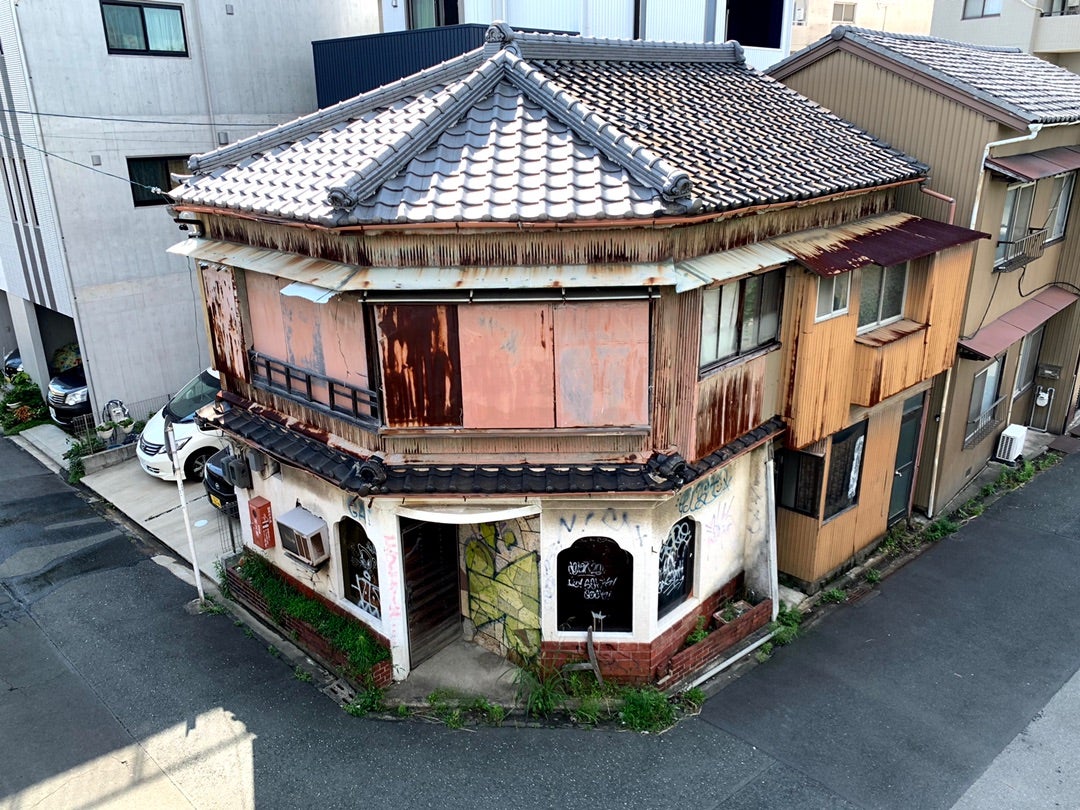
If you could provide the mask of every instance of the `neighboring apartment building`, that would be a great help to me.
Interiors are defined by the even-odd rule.
[[[378,3],[342,3],[336,0],[141,3],[124,0],[3,0],[0,4],[3,86],[0,102],[0,154],[4,185],[0,200],[0,349],[19,348],[28,372],[43,386],[49,379],[48,364],[56,347],[79,341],[96,414],[112,397],[131,402],[155,398],[176,389],[208,362],[197,288],[185,262],[164,252],[176,239],[177,227],[164,212],[172,172],[185,172],[187,157],[316,108],[310,43],[315,38],[378,31]]]
[[[936,0],[930,34],[936,37],[983,45],[1016,47],[1076,73],[1080,73],[1080,0],[946,0]]]
[[[959,359],[952,371],[935,385],[923,455],[924,474],[916,487],[916,503],[932,515],[940,510],[996,455],[1013,461],[1022,447],[1022,426],[1061,434],[1075,418],[1080,387],[1077,371],[1080,354],[1080,229],[1076,221],[1076,176],[1080,166],[1080,77],[1019,50],[966,44],[945,40],[843,28],[771,70],[777,78],[929,165],[932,188],[954,199],[956,220],[997,236],[978,248],[958,339]],[[945,203],[901,192],[904,208],[924,214],[942,210]]]
[[[492,25],[483,48],[304,119],[192,160],[193,176],[173,192],[179,211],[199,226],[172,252],[191,257],[200,271],[223,396],[201,416],[232,438],[244,540],[288,576],[371,628],[390,650],[397,679],[463,636],[510,658],[553,666],[584,658],[591,642],[605,677],[673,682],[707,658],[708,644],[680,653],[689,630],[738,592],[755,602],[747,628],[760,627],[776,610],[775,531],[799,532],[798,542],[826,531],[830,552],[845,558],[885,529],[899,448],[929,380],[950,364],[975,232],[891,210],[894,193],[922,182],[925,168],[746,65],[738,45],[623,42],[523,33]],[[801,452],[785,453],[776,497],[773,444],[788,431]],[[803,521],[777,524],[777,499]]]
[[[825,36],[838,24],[900,33],[927,34],[931,32],[931,22],[936,0],[794,0],[791,54],[796,52]]]

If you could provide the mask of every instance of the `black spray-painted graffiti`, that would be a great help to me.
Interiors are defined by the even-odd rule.
[[[377,557],[375,548],[359,526],[354,524],[345,540],[345,581],[347,598],[359,607],[376,618],[381,618],[381,604],[378,580]]]
[[[714,502],[730,489],[732,483],[731,472],[725,467],[713,475],[699,481],[689,488],[682,491],[677,499],[677,506],[679,513],[684,515],[703,508]]]
[[[659,558],[658,601],[658,615],[663,615],[686,599],[692,591],[695,530],[695,525],[692,519],[684,518],[673,525],[661,549]]]
[[[576,541],[573,545],[559,553],[557,560],[557,619],[560,630],[587,630],[628,632],[632,629],[632,597],[633,557],[610,538],[586,537]]]

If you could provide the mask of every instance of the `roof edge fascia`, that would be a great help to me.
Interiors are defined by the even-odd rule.
[[[484,61],[483,48],[476,49],[360,95],[259,133],[222,148],[191,157],[188,164],[191,171],[206,172],[233,164],[244,158],[322,131],[409,95],[416,96],[433,87],[444,86],[463,73],[471,72]]]

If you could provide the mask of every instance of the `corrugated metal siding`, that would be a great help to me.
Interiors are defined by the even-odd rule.
[[[721,370],[699,381],[695,426],[695,444],[691,458],[697,459],[719,448],[760,424],[773,414],[764,414],[763,405],[766,372],[770,367],[768,354]]]
[[[998,126],[964,107],[849,53],[836,52],[784,80],[785,84],[831,109],[838,115],[856,124],[930,166],[929,188],[957,198],[957,224],[966,226],[969,222],[981,171],[979,164],[984,144],[998,136]],[[914,190],[901,192],[902,208],[918,215],[945,219],[946,205]]]
[[[414,73],[481,46],[487,26],[479,24],[460,25],[318,41],[312,43],[318,106],[326,107]]]
[[[694,409],[697,398],[696,392],[698,363],[700,355],[700,339],[702,295],[698,289],[679,294],[665,289],[654,303],[652,332],[654,337],[653,402],[652,408],[653,442],[656,448],[675,447],[684,452],[694,445]]]
[[[214,368],[233,377],[242,379],[246,377],[246,341],[233,269],[206,265],[202,270],[203,287],[210,330],[210,344]]]
[[[462,399],[456,306],[403,305],[377,307],[378,337],[382,354],[383,398],[387,424],[391,426],[460,426],[462,422]]]

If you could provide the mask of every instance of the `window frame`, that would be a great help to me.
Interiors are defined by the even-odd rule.
[[[858,505],[863,471],[865,467],[866,453],[866,443],[869,420],[865,419],[834,434],[831,439],[828,463],[823,483],[824,493],[822,512],[822,521],[828,521]],[[841,474],[837,465],[841,462],[846,465]]]
[[[982,430],[994,421],[992,415],[1004,398],[1001,392],[1005,355],[1001,355],[990,362],[975,374],[972,381],[972,388],[969,403],[968,416],[965,428],[965,447],[969,444]],[[978,381],[981,377],[985,378],[993,368],[996,372],[996,382],[993,395],[987,406],[985,381],[980,396],[980,411],[973,416],[973,408]],[[970,429],[972,425],[976,425],[974,429]]]
[[[1038,359],[1041,349],[1045,331],[1045,324],[1040,324],[1037,328],[1023,337],[1021,344],[1013,387],[1013,399],[1020,397],[1034,386],[1038,365]]]
[[[906,299],[910,277],[910,262],[904,262],[886,266],[878,265],[869,265],[860,269],[860,298],[858,319],[861,320],[862,314],[862,296],[866,289],[865,280],[865,272],[868,267],[880,267],[882,271],[882,282],[879,288],[877,304],[877,318],[864,324],[857,323],[857,334],[863,334],[899,321],[905,317]],[[882,318],[882,309],[887,286],[885,281],[890,271],[895,271],[898,267],[903,274],[903,288],[901,294],[899,310],[897,314]]]
[[[133,201],[135,208],[168,205],[174,202],[164,194],[172,187],[171,180],[172,168],[170,164],[174,162],[181,162],[186,171],[189,156],[181,155],[172,155],[168,156],[139,156],[126,158],[126,164]],[[158,186],[163,193],[158,195],[141,186],[148,185],[134,178],[132,171],[132,163],[143,164],[149,164],[157,161],[163,169],[167,187]]]
[[[460,4],[457,0],[406,0],[406,22],[408,30],[425,30],[459,24],[463,22]],[[418,26],[416,5],[430,5],[432,14],[433,25]],[[456,8],[454,14],[456,20],[447,22],[447,9],[448,5]]]
[[[857,2],[833,2],[832,19],[832,24],[854,24]],[[837,15],[838,8],[843,10],[839,17]],[[847,17],[848,13],[850,13],[850,17]]]
[[[1036,190],[1036,182],[1030,181],[1010,184],[1007,188],[1005,201],[1002,211],[1002,217],[997,242],[995,246],[995,266],[1002,264],[1004,260],[1005,245],[1016,241],[1029,234]],[[1022,225],[1018,225],[1019,204],[1025,199],[1024,195],[1025,189],[1030,191],[1026,198],[1026,218]]]
[[[962,11],[962,19],[977,19],[1001,16],[1002,4],[1002,0],[964,0]],[[988,3],[997,3],[997,11],[987,12],[986,8]],[[979,13],[969,13],[969,8],[974,8],[976,5],[979,9]]]
[[[1076,171],[1054,175],[1051,190],[1051,206],[1047,226],[1047,243],[1064,239],[1071,210],[1072,199],[1075,193]]]
[[[818,276],[817,295],[815,309],[815,323],[821,322],[848,314],[850,310],[850,303],[851,272],[846,272],[828,276]],[[822,313],[822,298],[823,286],[826,282],[831,285],[832,308],[827,312]],[[837,308],[836,281],[842,278],[845,285],[842,308]]]
[[[694,592],[695,565],[697,549],[698,523],[693,518],[685,517],[672,524],[661,547],[659,558],[659,570],[657,594],[657,618],[661,619],[686,602]],[[667,593],[663,591],[665,556],[676,564],[682,563],[682,586]],[[689,535],[681,551],[674,547],[678,541],[676,537],[677,527],[684,527]]]
[[[703,375],[723,366],[736,359],[747,356],[779,343],[786,267],[751,275],[703,291],[702,302],[701,334],[699,344],[699,374]],[[725,328],[723,322],[725,292],[736,291],[734,323],[727,325],[733,332],[733,349],[723,354],[720,344]],[[775,326],[768,332],[761,332],[766,303],[764,294],[769,286],[773,286],[772,311],[775,315]],[[759,291],[756,310],[752,315],[747,312],[748,290],[754,284],[758,285]],[[707,326],[710,322],[706,317],[712,295],[716,294],[716,307],[715,328],[706,333]],[[709,339],[716,348],[715,356],[706,361],[703,357]],[[749,330],[757,331],[746,344]]]
[[[784,448],[777,455],[778,462],[776,474],[777,482],[776,490],[777,504],[786,509],[816,519],[820,517],[822,489],[824,481],[824,458],[816,454]]]
[[[187,32],[182,5],[164,3],[138,2],[131,0],[99,0],[99,7],[101,12],[107,52],[114,55],[128,55],[182,57],[189,57]],[[145,48],[116,48],[109,44],[109,26],[105,10],[106,6],[124,7],[135,8],[139,10]],[[147,8],[175,11],[179,14],[180,28],[183,39],[183,50],[179,51],[169,50],[155,50],[150,48],[150,38],[147,30],[145,10]]]

